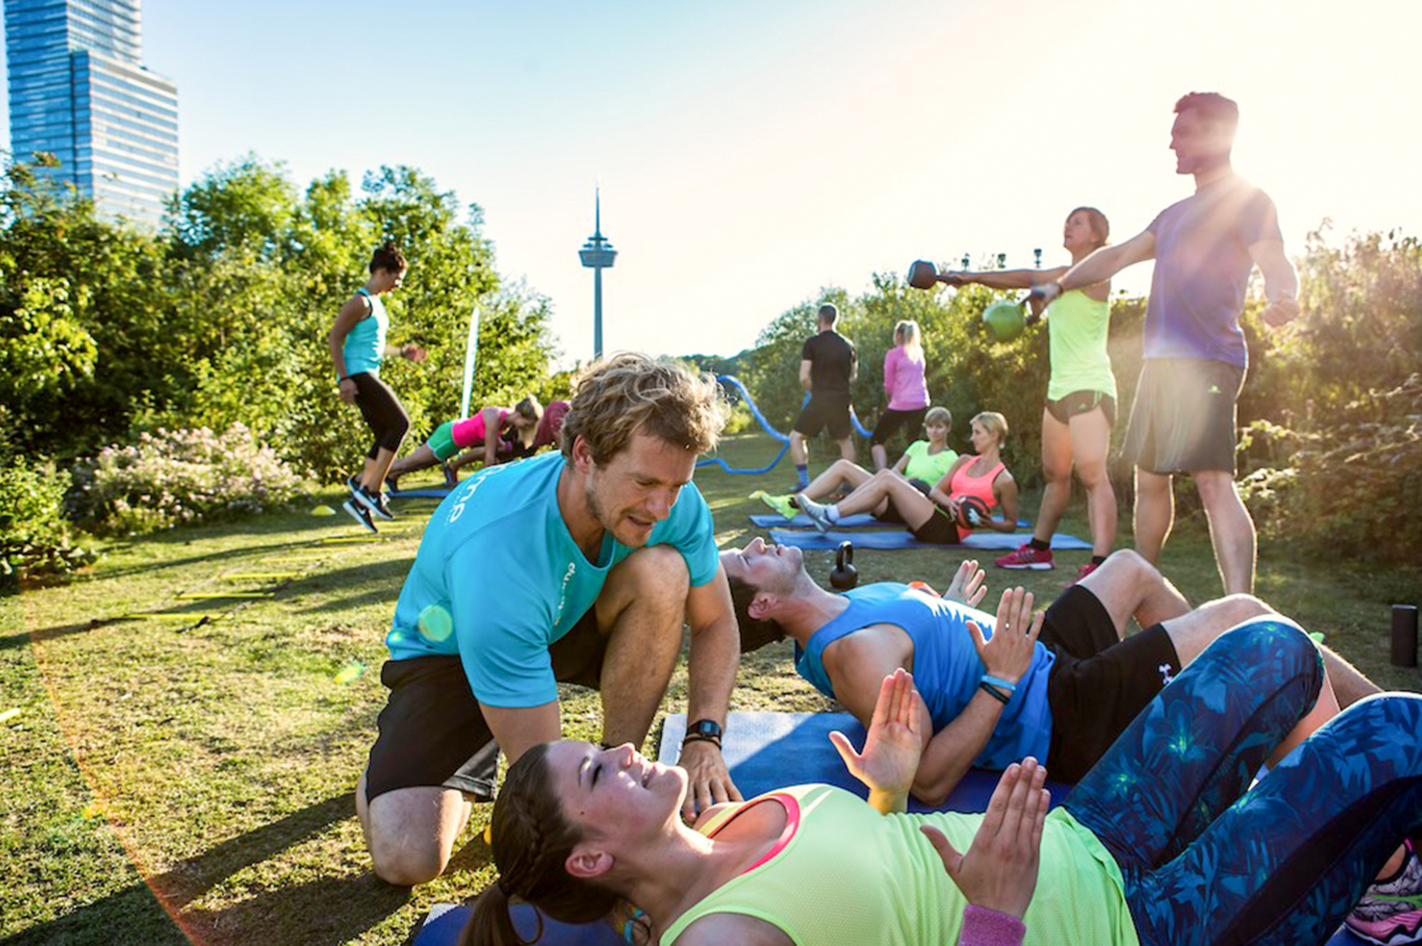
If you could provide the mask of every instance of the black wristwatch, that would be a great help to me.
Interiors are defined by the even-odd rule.
[[[721,726],[712,720],[708,719],[702,719],[689,724],[682,745],[695,741],[711,741],[720,749],[723,731]]]

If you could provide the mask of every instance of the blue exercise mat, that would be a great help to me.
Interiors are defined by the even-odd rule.
[[[597,923],[577,925],[566,924],[543,916],[543,937],[536,942],[543,946],[625,946],[624,937],[605,923]],[[415,946],[456,946],[473,908],[468,905],[436,904],[413,942]],[[526,940],[531,939],[537,929],[536,909],[520,902],[512,907],[511,912],[516,930]]]
[[[988,551],[1013,551],[1031,537],[1022,533],[978,532],[968,535],[962,543],[954,544],[925,543],[919,541],[906,531],[857,532],[830,531],[826,533],[770,529],[772,542],[808,550],[834,550],[843,541],[851,541],[856,549],[887,550],[910,549],[964,549]],[[1057,533],[1052,536],[1051,548],[1055,550],[1091,550],[1091,544],[1073,536]]]
[[[848,772],[828,736],[833,729],[843,732],[856,747],[862,748],[866,733],[858,721],[849,713],[731,712],[723,735],[723,755],[737,787],[746,798],[789,785],[821,782],[842,787],[865,798],[868,789]],[[929,808],[910,798],[909,811],[983,812],[1000,775],[995,772],[972,768],[941,807]],[[664,724],[658,761],[674,765],[686,730],[685,713],[668,714]],[[1054,805],[1064,798],[1070,786],[1062,782],[1048,782]]]
[[[451,490],[446,487],[432,487],[393,491],[388,491],[387,496],[392,499],[419,498],[429,498],[442,499],[446,498]]]
[[[752,514],[749,518],[754,525],[764,528],[779,527],[795,527],[812,528],[813,521],[802,513],[789,520],[776,513]],[[862,513],[842,517],[835,524],[838,529],[867,526],[883,526],[893,524],[876,518],[872,514]],[[1019,529],[1031,528],[1032,522],[1021,518],[1018,522]]]

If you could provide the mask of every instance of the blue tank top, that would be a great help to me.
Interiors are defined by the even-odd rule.
[[[347,376],[364,372],[378,376],[385,348],[389,322],[388,315],[379,297],[370,293],[362,287],[356,290],[357,294],[363,296],[369,301],[371,308],[369,316],[356,323],[344,339],[343,353]]]
[[[991,615],[893,582],[879,582],[845,592],[850,607],[815,632],[804,649],[796,646],[795,661],[797,671],[821,692],[834,699],[833,687],[821,659],[825,648],[838,639],[874,624],[892,624],[906,631],[914,645],[913,676],[937,732],[959,715],[977,692],[984,669],[965,623],[972,618],[990,640],[996,619]],[[1047,699],[1047,680],[1056,655],[1038,642],[1031,663],[1002,712],[994,731],[974,765],[1000,770],[1030,754],[1045,762],[1050,742],[1051,717]]]

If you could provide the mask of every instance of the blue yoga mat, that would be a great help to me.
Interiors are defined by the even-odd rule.
[[[800,514],[789,520],[775,513],[754,514],[749,517],[753,524],[761,528],[782,527],[813,527],[813,522],[805,514]],[[839,529],[866,526],[881,526],[892,524],[876,518],[869,513],[844,516],[835,525]],[[1029,520],[1021,519],[1017,521],[1019,529],[1030,528],[1032,524]]]
[[[848,713],[733,712],[729,714],[723,738],[723,754],[736,785],[746,798],[789,785],[808,783],[825,783],[842,787],[864,797],[868,795],[865,786],[849,774],[828,736],[833,729],[843,732],[856,747],[862,748],[866,733],[858,721]],[[1000,775],[996,773],[972,768],[941,807],[931,809],[910,798],[909,811],[983,812]],[[686,729],[685,713],[668,714],[664,724],[658,761],[674,765]],[[1064,798],[1069,785],[1059,782],[1048,782],[1054,805]]]
[[[387,493],[388,497],[392,499],[419,498],[431,498],[442,499],[446,498],[451,490],[446,487],[432,488],[434,487],[392,491]]]
[[[888,550],[907,549],[964,549],[990,551],[1012,551],[1027,541],[1030,536],[1020,533],[976,532],[968,536],[959,544],[922,543],[905,531],[857,532],[832,531],[825,533],[771,529],[770,533],[772,542],[808,550],[834,550],[843,540],[851,541],[856,549]],[[1055,550],[1091,550],[1091,544],[1073,536],[1057,533],[1052,536],[1051,548]]]
[[[542,946],[626,946],[622,935],[604,923],[576,925],[566,924],[543,916],[543,937],[537,941]],[[431,910],[425,923],[414,940],[414,946],[456,946],[473,908],[467,905],[436,904]],[[531,939],[537,929],[536,909],[520,902],[512,907],[511,912],[516,930],[526,940]]]

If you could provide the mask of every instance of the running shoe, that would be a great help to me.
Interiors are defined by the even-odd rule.
[[[828,514],[828,507],[812,500],[801,494],[795,497],[795,503],[800,509],[811,521],[817,530],[821,533],[827,533],[833,526]]]
[[[353,496],[361,490],[360,482],[356,476],[349,476],[346,481],[346,485]]]
[[[341,507],[367,530],[373,533],[379,532],[371,519],[371,515],[367,508],[353,498],[344,502]]]
[[[1092,573],[1099,567],[1097,563],[1089,562],[1079,567],[1075,581],[1080,581]]]
[[[384,492],[391,494],[399,492],[398,481],[398,476],[387,475],[384,481]]]
[[[440,464],[444,476],[446,488],[452,489],[456,487],[459,483],[458,475],[455,469],[446,462]]]
[[[1402,868],[1390,879],[1373,883],[1345,920],[1345,927],[1364,942],[1386,946],[1422,943],[1422,862],[1410,840],[1404,843],[1406,857]]]
[[[354,499],[363,506],[371,513],[388,521],[396,518],[385,502],[383,495],[375,495],[363,487],[355,494]]]
[[[763,490],[758,490],[751,494],[750,498],[759,500],[772,510],[788,520],[795,518],[798,511],[792,503],[790,495],[772,495]]]
[[[1050,549],[1042,550],[1035,549],[1028,543],[1021,546],[1015,551],[997,559],[994,563],[999,567],[1012,570],[1049,570],[1054,567],[1053,555]]]

